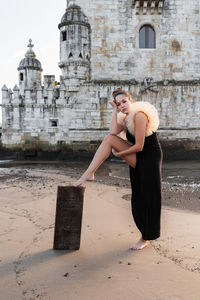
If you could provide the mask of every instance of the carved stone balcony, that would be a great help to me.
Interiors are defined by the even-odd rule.
[[[164,3],[165,0],[133,0],[133,7],[135,8],[136,14],[144,14],[142,15],[151,14],[162,14]]]

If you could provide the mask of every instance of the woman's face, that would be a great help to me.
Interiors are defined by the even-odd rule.
[[[117,96],[116,95],[115,102],[118,108],[122,113],[127,114],[130,112],[131,103],[128,97],[123,94],[121,94]]]

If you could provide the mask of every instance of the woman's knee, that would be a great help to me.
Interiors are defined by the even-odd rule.
[[[116,134],[112,134],[110,133],[108,134],[104,137],[104,141],[112,140],[114,138],[118,136]]]

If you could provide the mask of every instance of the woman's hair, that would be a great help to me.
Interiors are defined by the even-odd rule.
[[[114,99],[119,95],[122,94],[129,98],[130,101],[133,102],[134,102],[134,101],[131,96],[130,93],[129,93],[126,91],[120,88],[117,88],[117,89],[113,91],[112,95]]]

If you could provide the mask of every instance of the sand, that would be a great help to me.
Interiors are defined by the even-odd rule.
[[[5,169],[5,176],[1,175],[0,198],[0,300],[29,300],[33,299],[66,300],[128,300],[133,299],[140,300],[149,300],[200,299],[200,217],[199,213],[162,206],[162,218],[161,237],[155,241],[151,241],[148,247],[140,251],[130,251],[129,247],[139,239],[140,235],[132,219],[129,199],[125,196],[130,194],[130,188],[126,187],[106,185],[98,182],[86,184],[82,225],[81,247],[79,251],[58,251],[52,249],[53,245],[55,214],[57,185],[67,185],[75,179],[65,175],[54,169],[27,169],[19,170]]]

